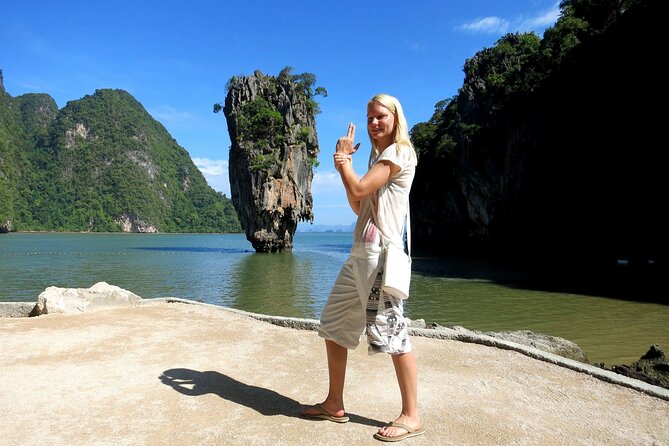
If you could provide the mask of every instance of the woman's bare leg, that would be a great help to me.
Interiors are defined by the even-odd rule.
[[[326,411],[335,416],[345,416],[343,394],[347,362],[348,350],[341,346],[330,340],[325,340],[329,375],[329,386],[327,398],[321,405]],[[306,415],[319,413],[317,408],[310,407],[303,410],[302,414]]]
[[[413,352],[403,354],[391,355],[393,362],[401,394],[402,404],[401,412],[395,421],[402,423],[416,430],[422,428],[421,420],[418,412],[417,389],[417,369],[415,357]],[[404,434],[406,430],[396,427],[383,427],[379,429],[378,433],[383,436],[392,437]]]

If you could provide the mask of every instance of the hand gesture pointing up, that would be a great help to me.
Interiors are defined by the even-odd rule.
[[[360,143],[359,143],[354,146],[355,130],[355,125],[352,123],[350,123],[348,129],[347,135],[339,138],[336,147],[336,152],[345,154],[350,155],[354,153],[359,149]]]

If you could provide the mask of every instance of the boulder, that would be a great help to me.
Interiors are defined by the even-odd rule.
[[[611,371],[633,378],[638,379],[651,384],[669,389],[669,363],[660,345],[654,344],[649,349],[639,360],[629,365],[614,365]]]
[[[563,338],[537,333],[527,330],[518,330],[520,331],[486,332],[484,334],[496,338],[535,348],[539,350],[543,351],[585,363],[589,363],[587,355],[576,343]]]
[[[113,285],[110,285],[105,282],[100,282],[87,289],[79,288],[71,288],[49,287],[38,296],[38,301],[29,315],[34,316],[51,313],[78,313],[100,308],[104,308],[122,306],[137,306],[140,302],[141,298],[135,294],[129,291]]]

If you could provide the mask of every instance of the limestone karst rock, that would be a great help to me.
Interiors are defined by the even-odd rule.
[[[27,93],[14,97],[4,91],[0,72],[0,233],[14,231],[155,232],[240,232],[241,228],[232,204],[228,198],[211,188],[185,148],[181,147],[160,122],[153,118],[139,101],[124,90],[100,89],[79,99],[70,101],[60,110],[52,97],[44,93]]]
[[[232,199],[247,237],[257,252],[275,252],[292,250],[293,236],[300,221],[313,221],[313,203],[311,191],[313,168],[317,164],[318,144],[314,115],[318,109],[312,88],[315,78],[312,74],[292,75],[289,69],[285,69],[277,76],[268,76],[256,71],[252,76],[234,77],[230,80],[223,110],[225,115],[231,142],[229,161],[229,173]],[[218,111],[221,107],[217,105],[213,110]]]

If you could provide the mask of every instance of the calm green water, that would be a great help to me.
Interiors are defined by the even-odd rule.
[[[255,254],[242,234],[56,234],[30,233],[0,235],[0,301],[36,301],[38,295],[48,286],[89,287],[100,280],[130,290],[144,298],[175,296],[259,313],[310,318],[318,318],[333,282],[350,249],[351,234],[331,233],[296,233],[294,252],[279,254]],[[450,326],[457,325],[479,330],[528,330],[567,338],[579,344],[593,361],[615,364],[634,362],[655,342],[669,349],[669,306],[574,294],[556,293],[513,287],[488,280],[462,279],[476,275],[460,273],[458,264],[444,269],[444,277],[433,267],[430,275],[415,272],[412,279],[412,294],[405,307],[409,317]],[[415,264],[429,265],[432,259],[416,258]]]

